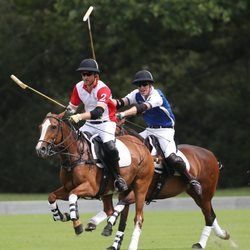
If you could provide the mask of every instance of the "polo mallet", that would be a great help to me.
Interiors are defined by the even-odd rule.
[[[91,28],[90,19],[90,15],[92,12],[94,8],[92,7],[94,6],[90,6],[86,13],[85,14],[83,18],[83,22],[89,21],[88,22],[88,27],[90,40],[91,46],[92,51],[93,59],[96,60],[95,52],[94,48],[92,35]]]
[[[12,74],[10,77],[13,81],[19,85],[22,89],[26,89],[27,88],[40,95],[54,103],[64,108],[66,108],[66,106],[58,102],[42,93],[27,85],[20,80],[14,75]]]

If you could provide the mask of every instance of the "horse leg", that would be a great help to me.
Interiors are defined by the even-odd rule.
[[[83,231],[83,226],[79,219],[78,207],[77,202],[78,196],[72,193],[69,195],[69,199],[70,217],[71,221],[72,219],[74,230],[75,230],[75,234],[78,235],[82,233]]]
[[[113,246],[108,247],[107,250],[120,250],[122,243],[126,226],[126,223],[129,211],[129,204],[127,204],[121,212],[120,216],[120,220],[118,228],[118,232],[117,230],[114,241],[112,245]]]
[[[222,239],[226,240],[230,239],[230,234],[225,230],[221,229],[221,228],[218,223],[217,218],[215,218],[212,225],[214,231],[216,235],[217,236]]]
[[[213,229],[214,230],[216,235],[222,239],[226,240],[230,238],[230,235],[225,231],[221,229],[217,221],[215,212],[214,211],[211,203],[211,199],[205,201],[203,197],[201,200],[197,199],[195,196],[193,197],[196,203],[201,209],[205,218],[205,222],[206,224],[201,234],[200,239],[198,243],[193,244],[192,248],[197,249],[203,249],[206,247],[207,241],[209,237],[212,230]]]
[[[52,212],[54,221],[59,221],[65,222],[70,220],[69,214],[67,213],[62,213],[60,210],[56,201],[57,199],[66,200],[68,199],[68,192],[62,187],[60,187],[60,188],[53,192],[49,194],[48,199],[48,204],[51,211]]]
[[[134,222],[135,226],[133,231],[130,243],[128,250],[137,250],[140,236],[141,232],[142,225],[144,220],[143,212],[144,204],[145,199],[147,190],[148,190],[148,186],[147,183],[143,182],[143,180],[138,180],[135,184],[134,192],[135,194],[135,206],[136,214],[135,212]]]
[[[78,235],[82,233],[83,231],[83,226],[79,219],[79,215],[78,211],[77,202],[78,197],[94,197],[97,191],[96,192],[96,187],[93,185],[88,181],[81,180],[79,185],[70,192],[69,199],[70,214],[70,218],[73,222],[73,226],[76,234]],[[77,167],[75,168],[74,169],[75,173],[74,173],[77,177],[77,175],[81,176],[81,173],[78,172],[82,169]]]
[[[208,190],[207,192],[204,188],[202,197],[198,196],[192,192],[188,190],[187,191],[188,194],[192,197],[195,202],[201,209],[205,219],[205,225],[202,231],[199,242],[192,245],[192,248],[195,249],[203,249],[206,247],[207,241],[210,235],[212,228],[212,223],[216,216],[212,208],[211,202],[211,198],[205,198],[208,197]]]
[[[124,206],[127,211],[128,214],[129,208],[126,206],[135,202],[134,192],[132,191],[128,192],[130,193],[120,193],[119,196],[119,201],[115,207],[114,210],[113,214],[110,217],[107,222],[107,224],[104,229],[102,233],[103,236],[109,236],[111,235],[113,230],[112,227],[115,225],[118,218],[120,214],[124,209]],[[123,216],[125,216],[126,212],[123,212]],[[120,221],[120,226],[122,223],[120,219]],[[127,220],[127,216],[126,214],[126,218]]]
[[[114,211],[112,197],[112,193],[111,195],[107,195],[102,197],[103,205],[103,211],[101,211],[97,214],[91,218],[85,229],[85,231],[92,231],[96,229],[97,225],[98,225],[107,218],[107,216],[111,215]]]
[[[125,204],[121,201],[119,201],[115,207],[114,212],[109,218],[107,222],[107,224],[103,230],[102,235],[105,236],[109,236],[111,235],[113,230],[112,228],[115,224],[118,218],[118,217],[123,210],[125,206]]]

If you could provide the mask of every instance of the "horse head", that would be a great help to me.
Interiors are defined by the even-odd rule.
[[[58,151],[60,147],[63,140],[62,123],[62,118],[64,114],[65,113],[62,113],[58,115],[50,113],[48,113],[40,126],[39,125],[40,131],[40,137],[36,146],[36,151],[39,157],[45,158],[49,156],[55,155]]]

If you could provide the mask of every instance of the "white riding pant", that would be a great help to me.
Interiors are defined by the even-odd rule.
[[[175,130],[172,128],[147,128],[142,132],[140,134],[144,139],[150,135],[154,135],[159,140],[160,146],[164,154],[165,158],[166,158],[172,153],[176,153],[177,151],[176,145],[174,139]]]
[[[92,135],[97,134],[99,135],[103,143],[105,143],[112,140],[115,141],[115,140],[116,122],[109,121],[98,124],[93,124],[87,121],[85,123],[80,129],[81,132],[86,132],[84,131],[91,133]]]

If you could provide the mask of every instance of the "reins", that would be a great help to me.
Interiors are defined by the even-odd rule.
[[[138,128],[140,128],[144,130],[147,130],[147,128],[143,126],[141,126],[137,124],[126,119],[125,122],[126,123],[128,123]],[[158,137],[164,140],[168,140],[167,139],[157,134],[152,131],[150,131],[151,134],[156,136],[157,137]]]

